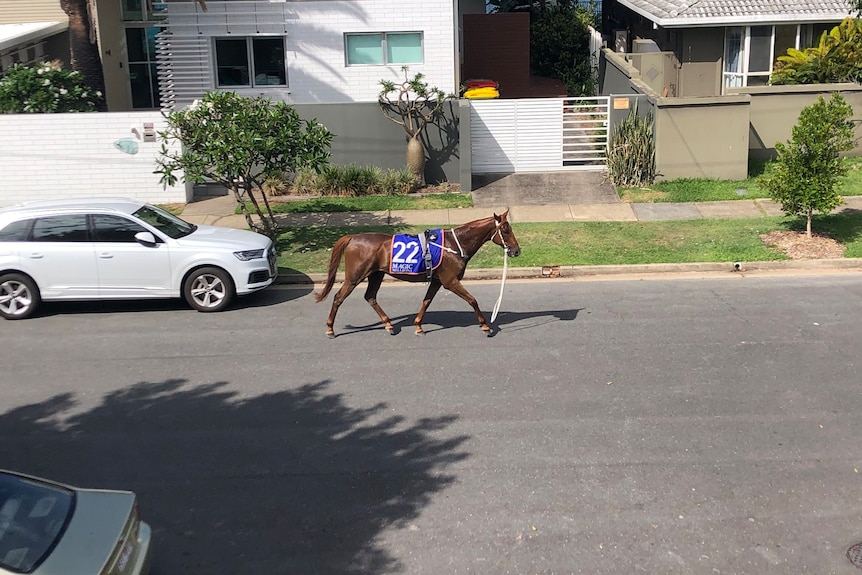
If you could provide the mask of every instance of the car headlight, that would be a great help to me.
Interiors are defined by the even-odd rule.
[[[243,261],[247,261],[255,259],[263,258],[264,253],[264,249],[258,249],[252,250],[238,251],[233,253],[239,260]]]

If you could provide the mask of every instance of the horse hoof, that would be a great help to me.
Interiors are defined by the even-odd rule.
[[[425,332],[423,331],[416,331],[415,334],[417,336],[424,336],[425,334]]]
[[[396,335],[394,328],[387,328],[386,331],[391,335]]]
[[[333,339],[335,338],[335,334],[333,333],[328,333],[326,334],[329,339]]]

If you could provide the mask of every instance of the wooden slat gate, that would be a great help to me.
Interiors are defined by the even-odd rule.
[[[472,173],[503,173],[606,169],[609,105],[609,97],[472,100],[471,105],[471,141]]]

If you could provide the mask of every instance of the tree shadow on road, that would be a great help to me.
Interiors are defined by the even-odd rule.
[[[138,493],[142,516],[154,527],[154,572],[193,574],[286,573],[402,573],[402,563],[380,543],[383,531],[406,527],[438,493],[456,480],[447,467],[470,456],[462,447],[468,436],[451,436],[445,432],[457,416],[432,417],[411,423],[396,415],[383,403],[363,408],[348,407],[342,395],[328,392],[329,380],[251,398],[229,389],[227,381],[192,387],[184,379],[140,383],[106,394],[95,407],[82,410],[80,402],[92,399],[65,393],[0,414],[0,459],[3,467],[84,487],[131,489]]]

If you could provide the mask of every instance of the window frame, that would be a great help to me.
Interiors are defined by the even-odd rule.
[[[253,34],[255,35],[217,36],[212,37],[212,53],[215,88],[220,89],[233,89],[252,88],[256,89],[273,88],[289,88],[289,78],[287,62],[287,36],[274,34]],[[268,40],[275,39],[281,40],[284,71],[284,84],[259,84],[255,82],[254,41],[258,39]],[[219,79],[218,44],[219,40],[241,40],[245,40],[245,53],[249,79],[249,84],[222,84]]]
[[[408,31],[401,31],[379,32],[375,31],[365,32],[345,32],[343,36],[344,56],[344,61],[345,67],[410,65],[421,65],[425,63],[425,57],[424,50],[425,46],[424,37],[424,32],[420,30],[410,30]],[[351,63],[348,47],[348,38],[352,36],[380,36],[381,63],[377,64],[361,63]],[[413,34],[418,35],[419,39],[419,47],[420,59],[416,62],[392,62],[388,61],[388,49],[387,36],[392,35],[408,35]]]
[[[721,93],[725,94],[728,88],[750,87],[749,78],[766,78],[766,84],[755,84],[755,86],[767,85],[774,69],[775,62],[780,54],[776,54],[777,26],[785,26],[789,24],[755,24],[757,25],[733,26],[725,26],[724,31],[724,43],[722,63],[722,72]],[[751,45],[751,29],[760,27],[770,27],[770,62],[768,71],[750,71]],[[811,42],[819,42],[819,35],[814,39],[807,36],[813,36],[813,29],[826,26],[827,32],[837,24],[822,23],[795,24],[795,48],[802,50]],[[727,70],[729,41],[731,30],[742,29],[743,33],[739,49],[740,65],[740,70],[731,72]],[[729,78],[737,78],[741,81],[738,86],[729,82]]]

